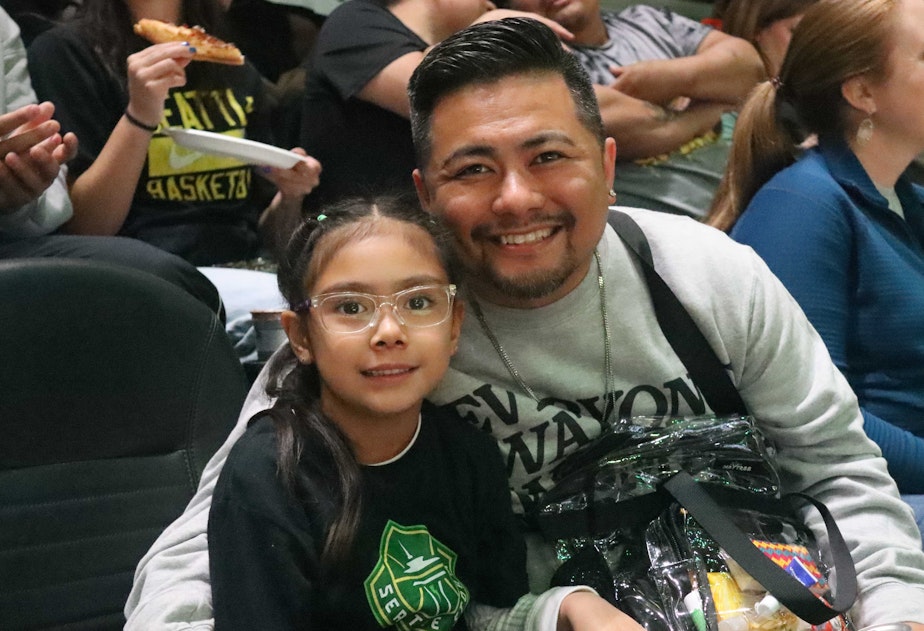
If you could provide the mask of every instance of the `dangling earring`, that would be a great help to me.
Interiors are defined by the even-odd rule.
[[[862,120],[856,132],[856,140],[859,146],[864,146],[871,140],[874,130],[874,124],[869,114],[867,117]]]
[[[610,188],[608,192],[609,197],[613,198],[614,203],[615,202],[617,195],[617,194],[613,188]]]

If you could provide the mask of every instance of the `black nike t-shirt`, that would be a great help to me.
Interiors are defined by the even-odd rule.
[[[184,257],[198,266],[251,258],[260,250],[257,229],[258,217],[268,204],[275,189],[257,174],[254,167],[238,159],[185,148],[160,131],[154,133],[148,145],[147,154],[128,215],[119,234],[136,238]],[[75,132],[79,141],[78,156],[68,164],[70,177],[76,178],[94,163],[129,103],[124,81],[112,76],[75,24],[65,24],[46,31],[34,41],[28,52],[33,85],[40,99],[52,101],[63,132]],[[269,113],[262,80],[253,65],[227,66],[195,62],[186,67],[187,85],[169,90],[161,125],[202,131],[272,143]],[[149,44],[138,40],[139,48]]]

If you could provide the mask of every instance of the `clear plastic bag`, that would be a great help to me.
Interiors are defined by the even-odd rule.
[[[679,418],[645,417],[619,421],[601,438],[570,457],[552,473],[557,485],[545,497],[535,520],[548,539],[554,541],[560,565],[552,581],[556,585],[582,584],[591,586],[650,631],[806,631],[812,628],[789,612],[736,565],[699,525],[661,490],[661,484],[679,472],[688,472],[696,482],[743,496],[778,499],[780,486],[774,459],[775,450],[759,432],[750,416]],[[736,510],[731,512],[739,528],[754,540],[791,556],[792,569],[807,569],[814,592],[823,597],[827,592],[827,568],[820,560],[811,534],[794,521],[755,510]],[[853,631],[848,620],[842,616],[825,625],[824,631]]]
[[[651,564],[649,574],[656,587],[672,628],[690,631],[809,631],[814,628],[820,631],[851,631],[853,627],[847,616],[839,616],[816,628],[794,615],[752,577],[705,532],[686,510],[675,504],[649,525],[646,534],[646,544]],[[748,535],[755,546],[817,596],[826,599],[830,596],[829,569],[822,559],[813,535],[792,517],[738,507],[727,510],[737,526]]]
[[[749,491],[774,495],[779,493],[779,475],[773,464],[774,449],[756,428],[751,417],[739,416],[654,417],[646,416],[617,421],[603,436],[567,459],[552,472],[556,485],[545,497],[540,513],[561,513],[584,510],[592,503],[620,502],[655,492],[661,482],[681,470],[689,472],[697,481],[724,485]]]

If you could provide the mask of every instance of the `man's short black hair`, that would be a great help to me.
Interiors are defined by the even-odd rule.
[[[422,169],[430,154],[430,128],[432,113],[439,100],[466,86],[491,83],[510,76],[528,74],[554,74],[563,78],[572,96],[580,122],[597,137],[602,148],[605,136],[598,105],[590,79],[575,57],[564,49],[556,34],[542,22],[528,18],[507,18],[473,25],[454,34],[433,48],[416,68],[409,82],[410,118],[418,164]]]

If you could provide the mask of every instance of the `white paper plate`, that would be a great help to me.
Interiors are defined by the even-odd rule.
[[[186,148],[212,154],[236,158],[250,164],[271,166],[281,168],[291,168],[303,157],[296,153],[263,143],[216,133],[184,128],[169,127],[162,130],[166,134],[172,137],[177,144]]]

